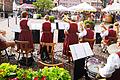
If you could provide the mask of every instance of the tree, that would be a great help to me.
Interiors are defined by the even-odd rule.
[[[53,1],[51,0],[36,0],[36,2],[33,2],[33,4],[37,9],[39,11],[43,11],[44,12],[51,9],[54,5],[53,6]]]

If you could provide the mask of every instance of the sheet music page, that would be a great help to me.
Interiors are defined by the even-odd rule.
[[[70,45],[70,49],[72,54],[73,60],[75,60],[86,57],[86,56],[83,45],[81,44],[73,44],[75,45]]]
[[[73,59],[73,60],[82,59],[80,58],[85,58],[85,57],[93,55],[93,53],[88,42],[84,43],[74,44],[69,46],[70,48]]]
[[[94,55],[94,54],[88,42],[84,42],[86,43],[82,43],[85,51],[86,56],[90,56]]]
[[[75,49],[74,45],[70,45],[70,49],[72,54],[73,60],[77,60],[78,59]]]

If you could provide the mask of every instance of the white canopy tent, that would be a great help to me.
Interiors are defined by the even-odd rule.
[[[18,8],[25,9],[35,9],[35,7],[31,4],[27,4],[25,3],[19,6],[18,7]]]
[[[73,7],[69,7],[68,10],[69,11],[75,11],[77,7],[78,6],[71,6]]]
[[[113,4],[108,6],[101,11],[108,12],[113,12],[120,11],[120,3],[113,3]]]
[[[55,11],[55,10],[60,11],[68,11],[68,8],[65,7],[61,5],[58,6],[53,8],[52,10]]]
[[[77,5],[75,10],[78,11],[97,11],[96,8],[95,8],[89,4],[85,2],[82,3],[78,5]]]
[[[111,6],[112,5],[107,5],[106,8],[102,9],[103,12],[108,12]]]

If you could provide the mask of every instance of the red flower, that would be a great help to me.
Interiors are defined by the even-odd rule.
[[[42,80],[46,80],[46,76],[44,76],[40,79]]]

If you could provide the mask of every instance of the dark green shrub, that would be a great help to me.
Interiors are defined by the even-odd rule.
[[[55,16],[49,16],[50,22],[52,22],[53,23],[55,19]]]
[[[37,19],[41,19],[42,15],[40,14],[35,14],[37,15]]]

